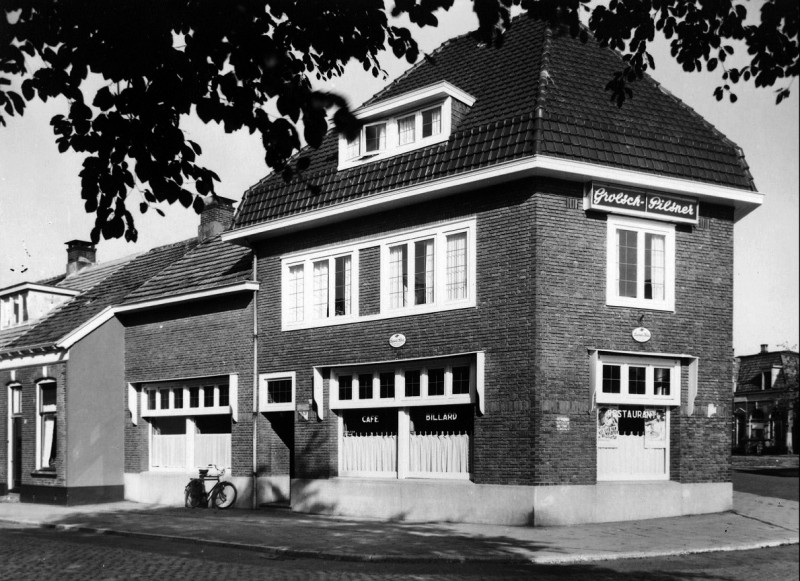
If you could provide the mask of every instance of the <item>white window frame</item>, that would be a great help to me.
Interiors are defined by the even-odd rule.
[[[331,409],[338,412],[338,450],[342,451],[344,434],[344,411],[386,409],[395,410],[398,415],[397,452],[397,469],[392,472],[346,472],[342,470],[342,457],[339,453],[338,473],[342,477],[399,479],[412,478],[455,480],[469,480],[473,472],[443,473],[409,472],[409,441],[411,408],[473,405],[478,412],[483,413],[485,352],[473,352],[434,358],[425,358],[378,362],[330,367],[329,392],[329,404]],[[427,373],[429,369],[444,369],[444,395],[428,395],[427,384]],[[469,394],[453,394],[453,367],[469,367]],[[405,373],[411,370],[420,370],[420,396],[405,396]],[[380,398],[380,373],[394,372],[395,393],[393,398]],[[339,400],[339,378],[346,375],[353,377],[351,400]],[[359,375],[371,375],[371,398],[359,398]]]
[[[667,311],[675,311],[675,228],[674,224],[614,215],[609,215],[607,219],[607,236],[606,301],[607,305]],[[645,268],[644,251],[644,239],[646,233],[665,237],[664,291],[664,300],[644,299],[644,272]],[[637,297],[620,297],[617,279],[619,273],[617,243],[617,230],[629,230],[637,232]]]
[[[56,381],[52,379],[43,379],[36,382],[36,465],[35,463],[36,470],[55,471],[56,466],[44,466],[43,450],[42,449],[44,442],[43,438],[44,418],[47,415],[55,415],[55,420],[53,440],[55,446],[58,442],[57,432],[54,431],[58,429],[58,416],[57,403],[45,406],[42,402],[42,386],[52,384],[56,391],[56,399],[58,396],[58,386]]]
[[[476,306],[476,235],[475,220],[411,232],[407,234],[384,239],[380,246],[380,313],[394,316],[425,313],[472,307]],[[447,237],[466,233],[466,255],[467,297],[462,299],[446,300]],[[414,255],[415,243],[430,239],[434,240],[434,267],[433,302],[414,305]],[[389,283],[390,273],[390,257],[391,249],[403,245],[407,245],[408,300],[406,305],[392,308]]]
[[[671,436],[671,411],[670,407],[633,404],[611,404],[614,405],[634,405],[638,407],[659,407],[663,408],[665,413],[664,442],[654,446],[647,446],[647,437],[645,434],[643,443],[644,449],[664,449],[664,466],[665,470],[663,474],[638,474],[623,470],[617,472],[600,474],[600,466],[597,467],[597,482],[632,481],[667,481],[670,479],[671,467],[671,458],[670,460],[671,448],[670,444]],[[597,439],[596,444],[599,453],[599,449],[615,449],[619,448],[619,442],[611,443],[604,443]],[[597,426],[595,426],[596,438],[598,438],[597,433]]]
[[[478,399],[478,393],[483,387],[482,367],[477,365],[477,357],[459,357],[442,359],[400,360],[395,363],[372,364],[336,367],[331,369],[329,385],[329,405],[331,409],[385,408],[474,404]],[[469,367],[470,371],[469,394],[453,394],[453,367]],[[441,395],[428,395],[428,369],[444,369],[444,383],[445,393]],[[420,396],[405,396],[405,374],[407,370],[420,371]],[[395,381],[395,393],[393,398],[380,398],[380,373],[394,373]],[[353,376],[353,398],[349,400],[340,400],[338,378],[342,376]],[[372,375],[372,397],[361,399],[359,395],[359,375]]]
[[[156,435],[152,421],[148,421],[148,470],[155,472],[189,473],[196,475],[196,470],[205,466],[194,465],[196,442],[195,436],[197,429],[196,422],[196,418],[200,416],[210,414],[197,414],[192,416],[180,415],[168,415],[152,416],[157,418],[172,417],[181,417],[185,423],[185,433],[183,434],[186,440],[185,457],[185,464],[182,466],[153,466],[153,450],[154,446],[153,442]],[[233,459],[233,445],[232,434],[234,421],[231,416],[231,449],[229,454],[232,465]],[[229,471],[232,466],[218,466],[218,468],[224,468]],[[227,415],[223,413],[219,415]]]
[[[410,407],[393,407],[398,415],[397,446],[397,463],[396,470],[383,472],[344,471],[342,467],[342,454],[344,434],[344,415],[340,413],[337,417],[338,447],[338,476],[345,478],[373,478],[390,480],[405,479],[470,480],[472,476],[472,465],[469,472],[409,472],[409,458],[408,443],[410,435]],[[470,450],[470,465],[474,460],[474,456]],[[434,403],[429,403],[427,407],[442,405]],[[375,409],[366,407],[357,409]],[[474,438],[474,429],[471,437]],[[470,444],[475,444],[473,439]]]
[[[476,307],[476,235],[477,231],[475,216],[454,221],[443,222],[422,227],[405,229],[388,236],[381,234],[362,238],[357,241],[294,252],[281,257],[281,331],[314,328],[408,316],[426,313]],[[437,290],[434,282],[434,303],[413,305],[398,309],[387,309],[383,306],[388,304],[388,287],[384,280],[388,280],[388,247],[410,241],[432,238],[437,236],[442,237],[439,243],[435,243],[435,252],[443,254],[434,258],[435,268],[441,268],[442,272],[437,275],[441,281],[441,290]],[[312,289],[313,263],[325,259],[331,260],[343,256],[351,256],[351,314],[312,319],[305,315],[311,311],[313,298]],[[467,232],[467,298],[455,301],[445,301],[446,259],[446,236]],[[378,313],[362,316],[359,311],[360,273],[359,263],[361,249],[379,247],[380,269],[380,309]],[[303,266],[303,320],[291,321],[288,300],[290,287],[289,272],[294,266]],[[330,301],[334,301],[335,285],[329,285]],[[333,264],[329,262],[329,274]]]
[[[188,381],[181,385],[171,382],[144,384],[141,389],[141,414],[142,418],[189,416],[212,415],[228,415],[235,416],[233,403],[238,396],[237,389],[235,382],[226,382],[215,379],[206,381]],[[228,405],[220,405],[220,388],[223,384],[228,386]],[[198,399],[198,407],[190,407],[190,392],[191,388],[199,388]],[[214,391],[214,406],[205,406],[205,391],[208,387]],[[175,390],[182,390],[182,407],[175,407]],[[168,408],[163,408],[161,404],[161,391],[168,391]],[[155,400],[156,408],[150,409],[148,400],[150,392],[156,392]],[[233,421],[237,421],[234,416]]]
[[[365,124],[362,129],[361,138],[359,142],[361,151],[360,151],[359,155],[368,156],[372,157],[380,154],[386,151],[390,148],[390,130],[389,126],[393,120],[382,120],[377,122]],[[367,129],[375,127],[379,127],[384,126],[384,140],[383,147],[380,147],[380,138],[378,139],[379,147],[372,150],[367,150],[367,145],[368,141],[367,134]]]
[[[259,374],[258,392],[258,407],[260,412],[275,412],[292,411],[295,409],[296,393],[296,372],[292,371],[288,372],[281,372],[263,373]],[[291,381],[291,402],[269,403],[268,398],[268,386],[269,382],[275,380],[287,380]]]
[[[282,325],[284,329],[305,328],[350,322],[358,318],[359,310],[359,253],[357,249],[351,248],[332,253],[314,253],[288,260],[283,260],[281,281],[282,311]],[[349,314],[341,315],[335,315],[335,269],[336,259],[350,257],[350,296],[351,306]],[[312,317],[314,296],[313,289],[314,264],[323,261],[328,261],[328,316],[316,318]],[[288,300],[290,288],[290,270],[298,266],[303,266],[303,302],[302,319],[298,321],[291,321]]]
[[[596,358],[594,374],[595,382],[594,391],[597,404],[637,405],[650,406],[679,406],[681,399],[681,375],[682,365],[680,359],[669,357],[641,357],[626,355],[601,354]],[[620,365],[620,393],[606,393],[602,391],[603,371],[603,365]],[[637,367],[645,367],[646,371],[645,386],[645,394],[628,394],[628,370],[630,366]],[[665,368],[670,369],[670,392],[668,396],[654,394],[654,368]]]
[[[372,119],[365,123],[356,139],[349,142],[344,135],[340,135],[339,142],[339,170],[358,166],[366,163],[383,159],[446,141],[449,139],[452,128],[452,109],[453,97],[448,96],[439,100],[418,105],[416,109],[406,109],[389,116]],[[385,123],[385,147],[377,150],[367,151],[366,146],[366,128]],[[440,108],[441,122],[440,131],[427,137],[422,137],[422,113]],[[414,126],[414,140],[405,144],[400,145],[399,132],[399,121],[413,115],[415,119]],[[358,153],[355,153],[354,141],[358,141]]]
[[[14,418],[18,418],[22,417],[22,385],[17,382],[12,382],[7,385],[7,400],[8,404],[7,411],[7,471],[7,482],[8,489],[12,489],[14,484],[14,453],[13,424]],[[14,401],[15,399],[15,394],[18,394],[19,407],[19,411],[15,411]]]

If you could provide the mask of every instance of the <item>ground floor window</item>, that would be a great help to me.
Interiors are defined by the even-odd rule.
[[[151,418],[150,467],[156,469],[190,469],[214,464],[220,467],[231,468],[231,415],[204,415],[191,417],[181,416],[157,417]]]
[[[657,480],[669,478],[669,408],[632,405],[602,405],[597,407],[597,480]]]
[[[367,408],[341,411],[340,466],[340,476],[354,476],[400,478],[470,478],[471,448],[474,414],[472,405],[445,405],[393,408]]]
[[[38,384],[39,391],[38,395],[39,403],[38,450],[37,469],[44,470],[55,470],[55,464],[57,453],[57,416],[56,383],[52,381],[44,381]]]

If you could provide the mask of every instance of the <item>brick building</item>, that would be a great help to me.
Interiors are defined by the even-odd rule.
[[[0,447],[0,491],[17,490],[22,501],[63,504],[78,504],[123,499],[123,441],[124,409],[121,404],[125,354],[123,328],[113,316],[113,306],[150,277],[192,247],[194,242],[174,244],[105,264],[94,264],[95,250],[92,244],[72,240],[68,245],[67,274],[39,283],[26,283],[0,291],[6,304],[16,305],[21,316],[5,319],[7,340],[0,348],[0,384],[5,388],[0,403],[0,441],[8,443]],[[11,332],[20,327],[25,328],[22,333]]]
[[[0,403],[10,434],[16,417],[28,417],[35,427],[23,432],[23,498],[41,500],[41,456],[54,456],[48,483],[89,496],[179,504],[186,476],[207,462],[228,467],[239,490],[239,507],[282,501],[297,511],[416,520],[442,520],[542,525],[646,518],[726,510],[731,506],[730,457],[733,249],[733,224],[761,203],[740,149],[649,77],[636,84],[634,98],[618,109],[602,89],[621,64],[618,56],[526,18],[516,20],[500,51],[477,45],[468,35],[450,41],[357,109],[364,128],[352,142],[331,132],[318,150],[300,152],[309,162],[301,181],[270,175],[248,190],[230,228],[231,206],[224,198],[207,207],[197,239],[145,253],[73,298],[23,334],[0,329],[0,379],[9,391]],[[42,452],[46,421],[60,410],[58,445]],[[16,289],[7,290],[9,321],[24,326]],[[92,483],[69,480],[79,462],[93,469]],[[1,451],[0,480],[10,480],[11,445]],[[103,471],[86,453],[102,437]],[[77,384],[69,367],[81,361],[85,372]],[[44,333],[67,312],[77,314]]]
[[[3,344],[0,350],[0,379],[8,394],[0,400],[1,416],[9,418],[0,428],[9,443],[0,450],[0,492],[18,491],[23,502],[82,504],[127,498],[149,502],[182,503],[186,475],[210,463],[231,469],[234,476],[245,475],[238,483],[242,493],[250,493],[251,415],[253,364],[253,294],[259,286],[252,281],[250,251],[220,242],[219,233],[230,225],[233,215],[232,201],[219,197],[207,203],[195,238],[106,264],[95,264],[94,245],[77,241],[68,242],[67,274],[41,283],[19,285],[0,291],[4,315]],[[276,490],[288,490],[288,464],[285,472]]]
[[[770,352],[767,345],[762,345],[759,353],[738,357],[738,369],[733,397],[733,427],[732,446],[736,453],[796,453],[797,427],[796,417],[798,405],[798,366],[800,356],[796,351],[784,350]]]
[[[319,150],[300,153],[310,161],[301,183],[270,175],[246,192],[232,229],[222,239],[255,251],[258,283],[258,407],[262,416],[290,431],[290,506],[298,511],[420,520],[436,519],[517,524],[554,524],[631,519],[726,510],[731,504],[729,440],[734,222],[761,204],[740,149],[649,77],[636,85],[634,98],[617,109],[602,88],[622,63],[615,53],[584,44],[531,19],[516,20],[501,51],[477,45],[469,36],[452,39],[357,110],[364,127],[353,142],[331,133]]]

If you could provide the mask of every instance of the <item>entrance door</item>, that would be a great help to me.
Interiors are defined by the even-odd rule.
[[[12,482],[11,491],[18,491],[21,485],[22,473],[22,464],[21,460],[22,456],[22,417],[12,417]]]

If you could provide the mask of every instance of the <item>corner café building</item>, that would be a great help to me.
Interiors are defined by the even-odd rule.
[[[365,127],[354,142],[330,134],[320,150],[301,153],[311,159],[305,182],[319,185],[319,192],[269,176],[247,192],[225,241],[253,246],[259,283],[258,408],[271,423],[287,417],[291,423],[290,502],[295,511],[388,518],[545,525],[637,519],[728,510],[731,505],[729,438],[732,337],[733,229],[735,221],[761,203],[739,148],[648,78],[621,110],[610,103],[602,88],[620,63],[615,54],[550,31],[544,24],[526,18],[516,20],[499,53],[462,36],[439,48],[434,61],[415,66],[358,110]]]

